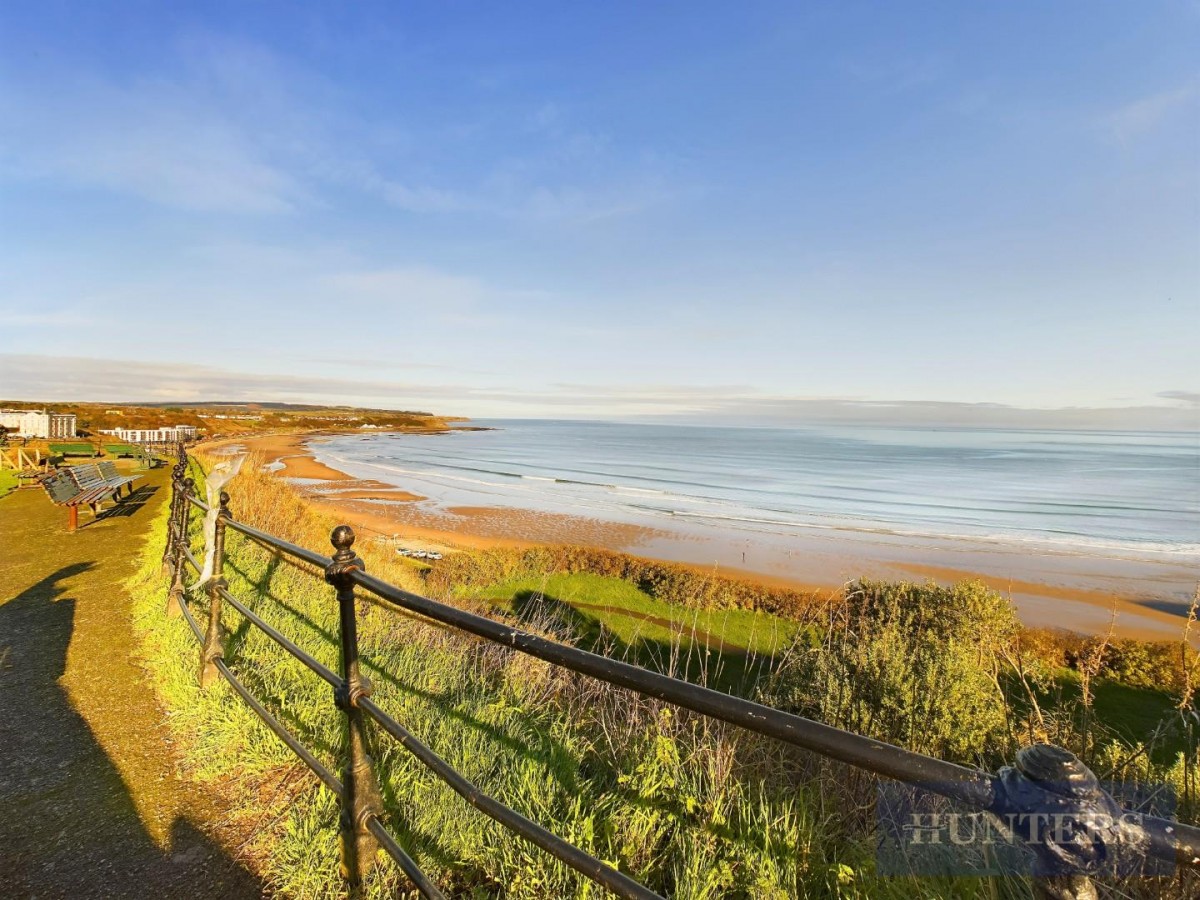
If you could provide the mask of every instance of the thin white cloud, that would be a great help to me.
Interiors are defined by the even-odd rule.
[[[379,178],[376,182],[377,189],[386,202],[396,208],[416,213],[446,213],[466,211],[478,207],[478,203],[468,196],[452,191],[425,186],[409,186],[396,181]]]
[[[32,328],[67,327],[80,327],[94,325],[97,321],[94,316],[71,311],[59,311],[39,313],[17,312],[0,310],[0,326]]]
[[[305,192],[292,176],[271,161],[237,122],[186,84],[144,80],[122,86],[89,78],[74,78],[61,83],[11,91],[12,98],[4,106],[6,138],[0,164],[8,177],[39,179],[132,195],[160,204],[187,210],[245,213],[276,213],[290,210]]]
[[[543,172],[540,178],[529,174],[513,175],[508,167],[495,171],[473,184],[452,188],[406,183],[377,173],[363,174],[359,165],[358,186],[379,196],[392,207],[417,214],[467,213],[489,217],[537,222],[565,222],[582,224],[636,214],[670,200],[677,192],[667,188],[660,178],[619,175],[598,183],[581,185],[565,179],[560,183],[548,182]],[[520,169],[537,170],[536,160],[523,160]]]
[[[1191,407],[1200,408],[1200,392],[1180,390],[1159,392],[1157,396],[1164,399],[1172,400],[1181,402]]]
[[[435,309],[439,312],[460,311],[471,308],[486,296],[487,290],[483,283],[473,278],[448,274],[424,267],[398,267],[385,269],[348,272],[331,275],[323,279],[325,285],[337,293],[345,293],[361,299]]]
[[[441,414],[484,416],[553,415],[566,418],[621,418],[713,424],[794,425],[821,423],[938,425],[986,427],[1200,429],[1200,409],[1171,406],[1135,406],[1113,409],[1074,408],[1027,409],[992,403],[904,402],[769,395],[742,385],[663,385],[646,387],[560,384],[533,390],[494,385],[432,384],[409,381],[243,372],[199,364],[6,354],[0,354],[0,399],[15,400],[125,402],[148,401],[272,401],[367,405],[397,409],[425,408]]]
[[[878,57],[847,59],[842,64],[842,70],[852,79],[870,87],[885,96],[900,94],[934,85],[945,77],[948,67],[944,59],[933,55],[887,59]]]
[[[522,118],[517,111],[451,127],[410,122],[375,122],[354,113],[335,85],[257,45],[246,42],[194,37],[182,43],[170,71],[122,81],[62,64],[9,81],[0,104],[0,177],[113,192],[188,211],[257,214],[281,214],[301,207],[345,202],[347,190],[361,192],[397,210],[422,215],[468,214],[528,221],[582,223],[640,212],[673,196],[658,165],[613,148],[608,137],[572,122],[565,111],[551,102]]]
[[[542,290],[498,287],[476,277],[453,274],[422,266],[402,266],[390,268],[343,271],[318,278],[317,282],[335,299],[353,304],[355,308],[369,312],[383,308],[411,320],[417,327],[434,320],[444,325],[465,328],[503,328],[512,324],[511,310],[516,303],[527,309],[530,303],[547,304],[557,299],[553,293]]]
[[[398,149],[371,153],[376,142],[390,143],[361,123],[344,123],[339,130],[355,132],[357,141],[330,141],[311,161],[311,173],[327,182],[376,196],[393,208],[417,214],[463,214],[520,221],[582,224],[637,213],[680,196],[681,190],[667,179],[659,155],[643,153],[632,162],[623,160],[609,136],[573,125],[560,104],[546,103],[525,114],[493,115],[486,120],[430,130],[413,125]],[[460,158],[465,155],[475,158],[476,163],[448,178],[439,158]]]
[[[1153,94],[1121,106],[1104,117],[1104,122],[1118,141],[1125,143],[1136,139],[1158,128],[1172,116],[1200,99],[1200,81],[1194,80],[1185,85]]]

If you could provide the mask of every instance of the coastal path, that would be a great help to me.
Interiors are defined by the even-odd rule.
[[[210,792],[204,792],[178,775],[170,737],[147,673],[137,663],[130,603],[121,583],[133,573],[136,551],[169,492],[169,470],[151,470],[129,499],[71,535],[62,514],[40,490],[20,490],[0,500],[0,884],[5,897],[70,897],[239,898],[263,896],[262,885],[226,850],[238,839]]]

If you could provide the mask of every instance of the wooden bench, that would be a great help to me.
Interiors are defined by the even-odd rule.
[[[48,448],[50,453],[55,455],[64,456],[84,456],[93,457],[99,455],[98,447],[88,443],[49,443]]]
[[[73,466],[65,468],[82,492],[104,486],[112,488],[114,500],[119,498],[121,488],[130,484],[136,477],[123,477],[118,474],[112,462],[108,463],[110,468],[109,472],[105,472],[100,465],[94,463]],[[130,494],[133,488],[129,488]]]
[[[137,451],[139,462],[139,466],[149,469],[153,469],[162,465],[164,461],[157,456],[147,445],[138,445]]]
[[[86,489],[81,488],[78,482],[66,471],[57,471],[40,482],[54,504],[68,508],[68,530],[74,532],[78,527],[78,510],[80,506],[87,506],[92,510],[93,516],[97,516],[102,502],[106,499],[114,498],[117,489],[105,482]]]
[[[124,476],[119,473],[114,463],[110,461],[103,461],[98,464],[100,473],[109,484],[119,488],[123,486],[129,486],[128,493],[132,494],[133,490],[132,483],[143,476],[139,475]]]

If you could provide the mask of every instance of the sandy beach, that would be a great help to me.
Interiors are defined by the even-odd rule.
[[[997,546],[955,539],[921,542],[880,535],[821,533],[799,535],[784,542],[769,534],[748,541],[744,532],[719,536],[684,527],[669,530],[552,512],[485,506],[437,507],[418,494],[377,481],[357,479],[314,458],[313,445],[319,450],[323,435],[299,433],[256,436],[222,442],[256,452],[314,505],[376,538],[393,539],[408,548],[443,551],[556,543],[586,545],[679,563],[760,583],[834,592],[857,577],[938,581],[944,585],[972,577],[1011,597],[1020,616],[1027,625],[1063,628],[1088,633],[1104,632],[1115,614],[1116,635],[1151,640],[1179,639],[1197,572],[1187,566],[1098,558]]]

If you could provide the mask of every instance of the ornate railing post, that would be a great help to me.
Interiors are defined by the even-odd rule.
[[[1033,884],[1035,896],[1044,900],[1094,900],[1098,896],[1090,875],[1105,873],[1131,874],[1146,859],[1151,840],[1135,815],[1125,813],[1113,798],[1104,791],[1094,773],[1070,751],[1050,744],[1038,744],[1018,751],[1016,765],[999,771],[999,793],[991,811],[999,817],[1002,827],[1034,853]]]
[[[218,675],[215,660],[224,656],[223,635],[221,620],[221,590],[227,586],[223,571],[226,520],[230,515],[228,507],[229,495],[223,490],[220,494],[220,506],[216,517],[213,544],[213,563],[212,576],[203,583],[209,598],[209,614],[208,625],[201,651],[200,685],[205,689],[216,680]]]
[[[170,569],[175,551],[178,516],[181,501],[181,488],[186,467],[185,463],[178,461],[172,470],[171,485],[172,495],[169,509],[166,538],[162,560],[162,572],[165,576],[170,573]]]
[[[356,569],[365,570],[364,562],[351,551],[356,536],[350,526],[340,525],[332,531],[331,542],[337,550],[325,574],[326,581],[337,588],[340,620],[341,662],[342,683],[334,690],[335,703],[346,714],[348,755],[343,776],[343,795],[340,819],[341,874],[352,885],[358,885],[374,863],[378,842],[367,828],[370,818],[382,812],[381,794],[366,747],[362,715],[358,708],[360,698],[371,695],[370,681],[359,672],[359,665],[354,587],[351,573]]]
[[[183,582],[186,564],[185,551],[189,545],[190,504],[189,499],[194,488],[194,479],[189,477],[184,479],[178,494],[179,498],[179,510],[171,525],[173,554],[171,563],[173,571],[172,585],[169,591],[166,612],[169,617],[177,617],[182,614],[181,605],[184,601],[185,588]]]

